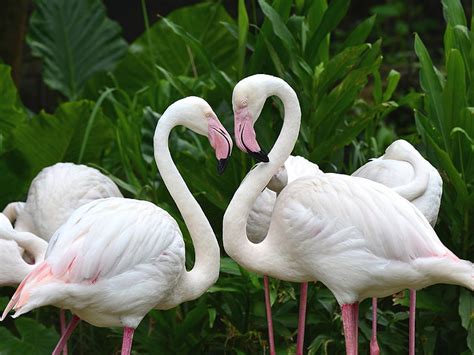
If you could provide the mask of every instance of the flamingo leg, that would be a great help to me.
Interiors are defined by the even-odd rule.
[[[264,274],[263,280],[264,278],[264,285],[265,299],[266,311],[267,321],[268,333],[269,341],[270,355],[274,355],[276,354],[274,341],[273,328],[272,316],[271,309],[270,293],[268,276]]]
[[[132,346],[134,330],[134,328],[126,327],[124,327],[123,338],[121,354],[124,355],[130,355]]]
[[[358,302],[353,304],[346,304],[342,305],[342,314],[344,331],[346,350],[346,355],[357,355],[358,350],[357,333],[357,322],[356,320],[358,312]]]
[[[299,316],[298,325],[298,331],[297,342],[296,355],[302,355],[303,353],[304,342],[305,324],[306,308],[307,302],[307,298],[308,284],[307,282],[301,283],[300,290]]]
[[[66,318],[65,311],[62,309],[60,309],[60,322],[61,336],[63,336],[66,331]],[[68,355],[68,350],[67,343],[66,343],[63,350],[63,355]]]
[[[67,343],[67,341],[70,336],[80,321],[80,318],[75,315],[73,315],[72,319],[64,333],[65,334],[62,334],[61,338],[54,350],[53,349],[52,355],[59,355]]]
[[[372,300],[372,337],[370,343],[370,355],[379,355],[380,351],[377,340],[377,298],[373,297]]]
[[[416,304],[416,290],[410,289],[410,298],[409,319],[409,355],[415,355],[415,326]]]

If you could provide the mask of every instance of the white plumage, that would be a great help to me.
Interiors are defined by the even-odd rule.
[[[267,236],[261,243],[255,244],[247,239],[246,230],[247,217],[258,195],[290,154],[298,137],[301,114],[296,93],[281,79],[265,75],[255,75],[238,82],[233,94],[233,104],[236,126],[246,130],[245,134],[236,134],[237,139],[254,139],[253,125],[267,96],[276,95],[282,100],[285,110],[285,115],[282,131],[268,157],[269,162],[260,164],[250,171],[236,192],[225,213],[223,224],[223,237],[225,250],[231,257],[248,270],[293,282],[321,281],[331,290],[342,307],[347,353],[357,355],[357,303],[367,297],[385,297],[406,288],[418,289],[437,283],[452,283],[474,289],[474,268],[471,262],[459,259],[443,245],[424,216],[416,207],[386,186],[366,179],[336,174],[324,174],[309,178],[301,178],[287,185],[276,200]],[[238,147],[259,147],[257,142],[238,142]]]
[[[188,272],[185,268],[184,242],[176,221],[165,211],[149,202],[119,198],[100,199],[81,206],[56,232],[49,245],[45,261],[32,271],[20,285],[4,312],[3,317],[14,307],[16,316],[38,307],[50,304],[71,310],[76,315],[72,323],[74,328],[78,321],[77,316],[96,326],[124,326],[123,354],[130,352],[133,330],[151,308],[168,309],[182,302],[197,298],[209,288],[217,279],[219,271],[219,247],[211,226],[174,165],[167,145],[170,132],[177,124],[192,128],[197,133],[208,136],[219,160],[219,167],[223,166],[231,151],[231,139],[208,104],[200,98],[188,97],[173,104],[162,115],[157,126],[154,139],[155,159],[162,178],[183,216],[194,243],[196,256],[194,268]],[[67,337],[60,341],[54,353],[59,353]]]
[[[82,165],[78,165],[71,163],[58,163],[42,170],[33,180],[30,186],[26,202],[11,203],[5,208],[4,212],[15,225],[15,231],[28,231],[48,241],[56,231],[78,207],[96,199],[112,197],[122,197],[121,193],[113,181],[96,169]]]

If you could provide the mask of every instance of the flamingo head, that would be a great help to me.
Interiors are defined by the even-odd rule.
[[[219,174],[223,173],[225,169],[232,150],[232,139],[230,135],[221,123],[209,104],[202,98],[190,96],[180,100],[171,105],[167,110],[172,110],[174,114],[179,118],[182,125],[201,135],[207,136],[212,147],[214,148],[216,157],[218,161],[217,169]]]
[[[256,139],[256,134],[254,129],[254,125],[262,110],[267,97],[269,96],[265,89],[265,79],[267,75],[260,74],[248,77],[242,80],[235,86],[232,99],[235,123],[234,128],[236,143],[239,149],[253,156],[257,161],[264,162],[269,162],[267,154],[261,149]]]

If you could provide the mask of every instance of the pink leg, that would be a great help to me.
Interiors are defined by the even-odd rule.
[[[271,306],[269,284],[268,276],[264,275],[263,280],[264,278],[264,283],[265,301],[266,309],[267,323],[269,340],[270,354],[270,355],[274,355],[276,354],[274,341],[273,330],[273,326],[271,308]]]
[[[130,355],[132,346],[133,336],[134,332],[134,328],[125,327],[124,329],[123,338],[122,349],[121,354],[124,355]]]
[[[304,342],[305,322],[306,311],[307,299],[308,284],[306,281],[305,283],[301,283],[300,290],[299,316],[298,325],[298,331],[297,342],[296,355],[302,355],[303,353]]]
[[[359,322],[358,318],[359,310],[359,304],[357,301],[354,305],[353,310],[354,323],[355,345],[355,353],[358,354],[358,326]]]
[[[75,315],[73,315],[72,319],[66,330],[62,335],[60,340],[55,348],[52,353],[52,355],[59,355],[67,343],[67,341],[70,336],[80,321],[80,318]]]
[[[60,322],[61,336],[64,335],[64,334],[66,330],[66,318],[65,311],[62,309],[60,309]],[[68,350],[67,343],[66,343],[63,350],[63,355],[68,355]]]
[[[342,313],[344,332],[345,339],[346,345],[346,355],[357,355],[357,342],[356,321],[355,317],[356,313],[355,311],[357,303],[353,304],[346,304],[342,305]]]
[[[410,289],[410,298],[409,319],[409,355],[415,355],[415,322],[416,300],[416,290]]]
[[[380,352],[377,340],[377,298],[373,297],[375,298],[372,298],[372,314],[373,312],[372,319],[372,337],[370,343],[370,355],[378,355],[381,353]]]

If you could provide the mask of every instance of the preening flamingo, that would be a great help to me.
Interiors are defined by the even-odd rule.
[[[276,198],[278,193],[289,183],[301,177],[317,175],[322,173],[317,164],[312,163],[303,157],[290,155],[281,168],[272,178],[267,186],[258,197],[253,206],[248,218],[246,229],[249,240],[255,243],[261,242],[267,235]],[[300,313],[298,325],[297,355],[302,354],[304,335],[304,322],[306,309],[307,283],[302,283],[300,291]],[[269,283],[268,277],[264,274],[264,288],[268,331],[270,354],[273,355],[276,353],[274,342]]]
[[[258,196],[291,153],[299,133],[301,113],[296,93],[287,83],[278,78],[266,75],[254,75],[239,82],[233,91],[233,106],[235,119],[236,143],[241,150],[261,154],[253,127],[267,97],[276,95],[283,101],[285,115],[282,130],[273,148],[268,155],[269,163],[260,163],[248,173],[235,193],[225,213],[223,223],[223,237],[224,247],[229,256],[242,266],[251,271],[294,282],[322,281],[332,292],[341,306],[346,344],[346,352],[350,355],[357,354],[357,337],[358,303],[367,297],[385,297],[407,288],[419,289],[438,283],[458,284],[473,289],[474,277],[473,263],[460,259],[443,245],[426,219],[416,207],[386,186],[366,179],[338,174],[323,174],[315,177],[299,179],[287,185],[277,197],[266,239],[256,245],[247,238],[246,225],[249,214]]]
[[[122,197],[121,193],[113,181],[96,169],[87,166],[70,163],[58,163],[44,169],[35,177],[30,185],[26,202],[14,202],[7,205],[3,212],[14,225],[15,230],[30,232],[43,239],[49,241],[58,228],[67,220],[76,209],[85,204],[97,199],[111,197]]]
[[[421,155],[411,144],[403,140],[397,140],[390,145],[386,150],[384,155],[365,164],[351,175],[366,178],[380,183],[391,188],[416,206],[424,215],[432,226],[434,227],[436,223],[441,201],[442,189],[442,178],[436,169],[425,159]],[[416,291],[411,288],[410,293],[409,326],[409,355],[415,355],[415,323]],[[370,345],[370,351],[372,355],[380,354],[376,336],[377,330],[377,299],[373,297],[372,304],[373,308],[372,335]]]
[[[119,198],[108,198],[94,201],[79,208],[55,234],[49,245],[45,261],[25,278],[10,301],[2,316],[3,319],[11,308],[16,310],[14,318],[34,308],[46,305],[54,305],[71,310],[76,315],[53,353],[59,353],[67,337],[81,319],[99,327],[120,326],[124,327],[122,354],[130,354],[133,332],[147,312],[153,308],[168,309],[202,295],[218,279],[220,251],[213,231],[201,208],[187,187],[172,160],[168,146],[168,139],[171,131],[177,124],[187,127],[199,134],[208,136],[210,143],[215,150],[218,161],[218,171],[222,171],[231,152],[232,140],[208,104],[200,98],[189,97],[173,103],[163,114],[158,122],[154,137],[155,159],[161,176],[183,217],[193,241],[196,255],[193,269],[188,272],[185,267],[185,252],[183,238],[177,223],[168,213],[150,202]]]
[[[3,212],[14,225],[15,230],[21,232],[30,232],[48,242],[58,228],[65,222],[77,208],[91,201],[102,198],[115,197],[122,197],[121,193],[113,181],[96,169],[87,166],[70,163],[58,163],[49,167],[44,168],[33,180],[29,188],[26,202],[14,202],[7,205]],[[27,274],[26,270],[31,270],[32,266],[22,260],[15,258],[17,266],[23,265],[23,272],[8,276],[18,281],[12,285],[17,286]],[[61,333],[65,332],[65,316],[64,311],[60,310],[60,319]],[[43,261],[44,253],[36,256],[33,260],[29,260],[33,264],[37,264]],[[29,248],[30,243],[24,243],[22,247],[27,255],[32,253]],[[63,353],[67,354],[67,347]],[[30,235],[29,241],[34,237]],[[14,256],[10,255],[10,259]]]
[[[43,261],[46,250],[48,245],[46,241],[28,232],[19,232],[14,230],[9,219],[4,215],[0,213],[0,286],[17,286],[24,278],[28,273],[34,269],[35,265]]]

